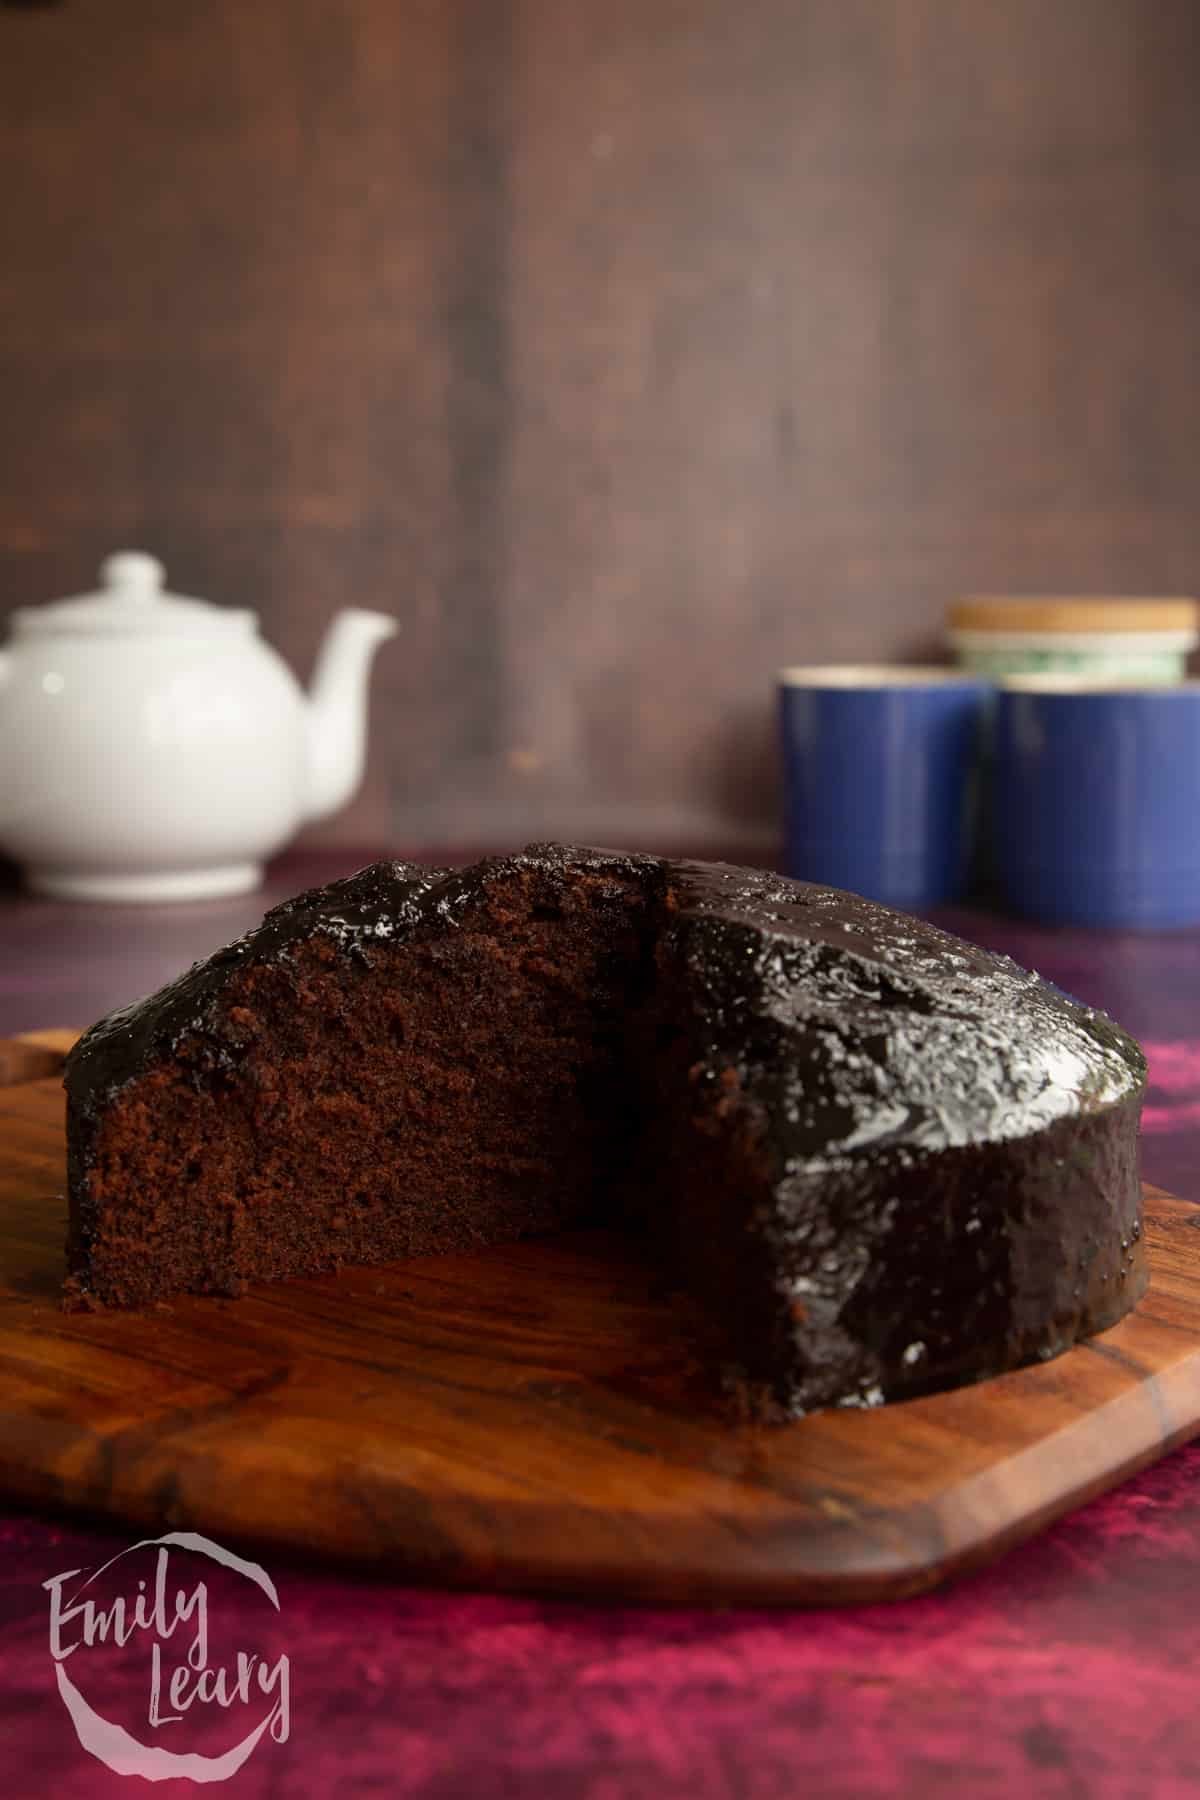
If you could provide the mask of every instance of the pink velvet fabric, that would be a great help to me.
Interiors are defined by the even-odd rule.
[[[273,1797],[411,1796],[429,1800],[793,1800],[793,1796],[1050,1797],[1174,1800],[1200,1791],[1197,1604],[1200,1594],[1200,1445],[1183,1450],[977,1575],[937,1594],[901,1604],[816,1613],[653,1611],[414,1591],[395,1581],[351,1579],[333,1569],[269,1559],[279,1613],[247,1582],[214,1571],[210,1594],[215,1648],[289,1657],[291,1732],[284,1744],[263,1739],[240,1772],[214,1790],[249,1800]],[[1147,1176],[1189,1198],[1200,1198],[1200,931],[1147,938],[1041,931],[961,913],[942,922],[1006,950],[1145,1037],[1153,1066],[1143,1151]],[[56,1687],[43,1582],[68,1569],[94,1568],[128,1544],[131,1535],[48,1519],[0,1518],[0,1794],[78,1800],[151,1791],[139,1778],[114,1775],[82,1750]],[[100,1006],[49,1015],[35,979],[45,913],[11,901],[0,939],[0,1031],[91,1016]],[[96,1710],[145,1728],[146,1654],[137,1642],[80,1649],[73,1662]],[[95,934],[93,915],[56,924],[56,981],[91,981],[83,1001],[123,980],[136,993],[133,967],[114,964],[92,937],[72,948],[64,930]],[[232,1713],[159,1728],[182,1749],[217,1750],[234,1738]],[[220,941],[231,918],[210,908],[194,926]],[[169,953],[145,926],[144,971]],[[195,1793],[193,1784],[167,1780],[157,1792]],[[176,948],[183,925],[176,915],[164,927]],[[287,870],[284,885],[303,886],[304,872]],[[41,1008],[37,1020],[21,1015],[31,997]]]

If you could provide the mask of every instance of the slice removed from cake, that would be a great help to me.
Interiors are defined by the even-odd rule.
[[[1122,1316],[1146,1285],[1135,1139],[1146,1072],[1140,1048],[1115,1025],[1006,960],[863,899],[758,871],[549,844],[452,872],[387,861],[274,908],[260,926],[143,1002],[108,1016],[82,1038],[67,1062],[70,1205],[68,1305],[141,1306],[181,1291],[239,1293],[245,1283],[483,1245],[587,1223],[637,1230],[700,1309],[722,1373],[764,1417],[835,1403],[867,1404],[968,1381],[1056,1352]]]

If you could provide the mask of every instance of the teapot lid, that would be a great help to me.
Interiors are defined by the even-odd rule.
[[[154,557],[142,552],[129,551],[112,554],[100,566],[101,591],[16,610],[12,616],[15,634],[21,637],[73,634],[184,635],[189,637],[243,635],[254,629],[258,619],[252,611],[220,607],[204,601],[173,594],[164,589],[165,567]]]

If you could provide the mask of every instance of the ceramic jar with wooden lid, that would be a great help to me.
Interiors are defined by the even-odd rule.
[[[1060,673],[1170,684],[1185,678],[1187,656],[1200,644],[1200,607],[1189,598],[1029,597],[969,596],[952,605],[948,613],[949,639],[958,664],[976,674],[997,679],[1027,674]]]

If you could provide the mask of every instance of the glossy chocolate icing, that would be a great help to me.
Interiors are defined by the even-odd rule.
[[[350,963],[373,966],[390,947],[431,934],[449,941],[489,887],[535,878],[544,893],[587,874],[642,888],[653,908],[657,982],[629,1051],[653,1104],[644,1149],[654,1233],[672,1271],[700,1301],[720,1344],[719,1357],[756,1411],[785,1415],[823,1404],[870,1404],[976,1378],[1059,1350],[1120,1318],[1145,1287],[1135,1140],[1146,1069],[1140,1049],[1119,1027],[1009,961],[862,898],[738,867],[536,844],[521,853],[450,872],[387,861],[275,907],[261,925],[145,1001],[108,1016],[83,1037],[68,1061],[72,1276],[78,1291],[88,1291],[90,1246],[103,1226],[89,1192],[92,1149],[112,1100],[188,1045],[198,1079],[219,1068],[236,1079],[240,1045],[224,1004],[240,969],[287,959],[317,938]]]

